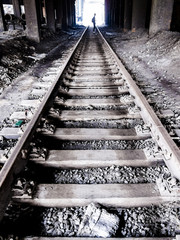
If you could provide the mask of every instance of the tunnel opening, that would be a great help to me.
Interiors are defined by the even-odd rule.
[[[105,1],[103,0],[77,0],[76,5],[76,23],[78,24],[82,24],[86,26],[91,26],[93,25],[91,20],[95,13],[96,15],[96,23],[99,27],[100,26],[104,25],[105,21]]]
[[[16,14],[15,10],[14,12],[13,1],[11,0],[4,0],[2,1],[4,14]],[[19,4],[21,13],[24,13],[24,7],[23,0],[19,0]]]

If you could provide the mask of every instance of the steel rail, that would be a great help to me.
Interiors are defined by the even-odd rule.
[[[11,155],[7,161],[4,165],[0,172],[0,221],[1,221],[4,215],[5,209],[11,197],[11,186],[13,182],[14,178],[14,176],[20,172],[24,167],[26,164],[27,160],[27,156],[29,147],[29,143],[32,138],[36,128],[44,112],[45,112],[53,98],[58,90],[58,85],[61,77],[65,69],[72,58],[87,30],[87,27],[67,58],[61,69],[57,74],[56,78],[49,90],[46,94],[41,104],[31,120],[28,125],[24,133],[16,145]]]
[[[104,42],[107,47],[116,61],[119,67],[121,72],[126,80],[129,86],[129,91],[134,98],[135,103],[140,107],[141,111],[141,115],[145,123],[150,127],[152,134],[152,136],[161,148],[164,156],[165,158],[165,163],[169,169],[172,174],[178,179],[180,180],[180,151],[179,149],[172,139],[151,107],[139,88],[126,69],[117,55],[113,50],[109,44],[105,39],[99,29],[98,30],[98,31]]]

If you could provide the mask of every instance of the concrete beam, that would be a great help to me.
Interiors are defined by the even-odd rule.
[[[0,0],[0,32],[7,30],[6,29],[4,18],[4,13],[2,0]]]
[[[124,1],[124,22],[123,26],[124,24],[123,28],[124,26],[124,32],[125,32],[131,29],[132,17],[132,0],[128,0],[130,1]]]
[[[54,1],[52,0],[45,0],[46,15],[47,19],[47,25],[50,30],[54,32],[56,31],[55,22],[55,16]]]
[[[14,13],[15,16],[20,18],[21,16],[21,12],[19,0],[12,0],[13,7]]]
[[[145,28],[146,18],[147,4],[147,0],[133,0],[132,18],[132,30],[133,32],[140,28]]]
[[[166,0],[160,1],[162,0],[152,0],[152,6],[150,22],[149,34],[154,34],[158,32],[159,31],[166,30],[170,30],[170,25],[171,23],[173,10],[174,0]]]
[[[36,42],[40,42],[40,20],[38,12],[38,9],[36,4],[36,0],[30,0],[32,1],[26,0],[24,0],[25,13],[26,17],[26,28],[27,38]]]

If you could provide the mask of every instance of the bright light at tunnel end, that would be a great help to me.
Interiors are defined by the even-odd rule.
[[[86,26],[93,26],[92,19],[94,15],[95,13],[96,15],[96,24],[97,26],[101,26],[104,25],[105,21],[105,7],[104,0],[84,0],[83,14],[82,17],[82,24]]]

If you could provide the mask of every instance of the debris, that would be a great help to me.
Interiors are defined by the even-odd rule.
[[[1,132],[0,130],[0,135],[6,138],[7,139],[18,139],[22,134],[23,133],[20,128],[3,128]]]
[[[119,227],[119,223],[120,221],[118,216],[114,214],[112,214],[108,212],[97,204],[92,203],[88,206],[82,221],[79,227],[79,229],[77,235],[81,237],[102,237],[106,238],[109,237],[114,236],[116,232]]]

